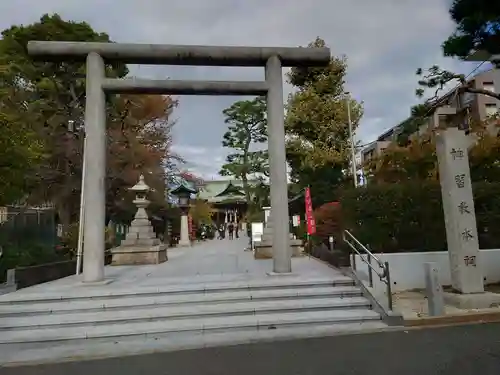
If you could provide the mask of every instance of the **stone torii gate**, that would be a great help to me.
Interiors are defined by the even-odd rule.
[[[302,67],[325,66],[330,62],[330,48],[232,47],[135,44],[44,41],[29,41],[28,52],[35,59],[47,61],[67,60],[72,61],[86,61],[86,89],[85,124],[88,149],[85,153],[86,169],[84,196],[85,203],[83,281],[87,283],[104,282],[106,137],[105,94],[118,94],[223,95],[267,95],[268,142],[270,165],[271,201],[273,220],[273,272],[279,274],[291,272],[291,253],[289,243],[289,224],[285,143],[282,67]],[[154,80],[130,78],[120,79],[106,78],[105,73],[105,64],[114,61],[132,64],[169,65],[265,67],[265,81],[204,81]]]

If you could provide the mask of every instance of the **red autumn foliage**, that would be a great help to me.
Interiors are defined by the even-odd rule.
[[[317,208],[314,212],[315,219],[316,223],[316,235],[321,238],[325,239],[332,235],[339,238],[343,229],[341,217],[341,207],[339,202],[329,202]]]
[[[107,202],[109,210],[113,212],[113,206],[120,206],[125,197],[129,195],[128,189],[136,183],[140,174],[144,174],[147,184],[154,189],[151,198],[160,202],[164,201],[165,184],[166,176],[170,162],[178,157],[171,152],[172,136],[171,131],[174,123],[170,119],[173,110],[177,104],[170,96],[154,95],[144,95],[140,96],[122,95],[117,104],[117,110],[118,116],[108,122],[108,141]]]
[[[192,183],[198,188],[202,187],[205,183],[205,181],[200,177],[199,177],[192,173],[188,171],[181,171],[179,175],[180,175],[180,177],[187,181]]]

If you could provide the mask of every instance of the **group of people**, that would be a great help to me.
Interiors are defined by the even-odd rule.
[[[234,237],[239,238],[239,223],[230,222],[228,223],[221,223],[218,227],[218,232],[219,234],[218,239],[220,240],[224,239],[226,235],[226,231],[227,231],[229,240],[230,239],[231,241]]]

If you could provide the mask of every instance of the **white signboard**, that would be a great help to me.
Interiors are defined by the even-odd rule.
[[[262,237],[264,228],[264,224],[260,222],[253,222],[255,223],[251,223],[252,237],[252,248],[254,244],[256,242],[260,242]]]
[[[294,215],[292,218],[292,223],[293,227],[299,227],[300,225],[300,215]]]

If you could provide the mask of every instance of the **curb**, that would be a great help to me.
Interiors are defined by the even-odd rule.
[[[461,324],[474,323],[489,323],[500,322],[500,308],[499,311],[493,312],[486,312],[470,313],[455,315],[447,315],[443,316],[429,317],[409,319],[404,319],[404,326],[409,327],[421,327],[447,325]]]

